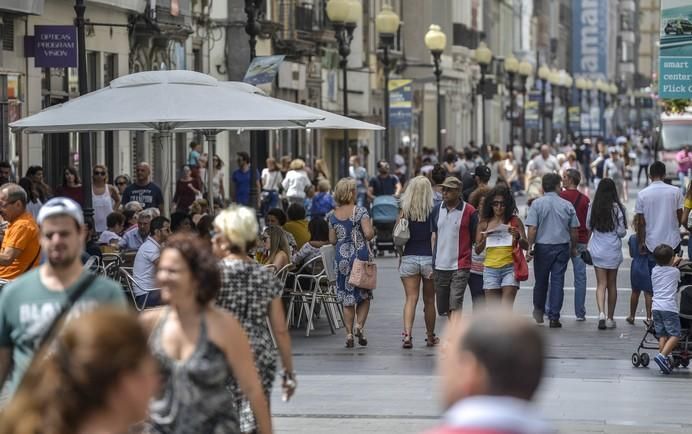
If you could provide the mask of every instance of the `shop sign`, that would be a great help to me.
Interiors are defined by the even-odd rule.
[[[46,68],[64,68],[77,67],[77,35],[75,26],[39,25],[34,27],[34,37],[33,41],[35,62],[35,67]]]
[[[692,99],[692,4],[687,0],[661,0],[661,31],[659,49],[659,97],[666,99]]]

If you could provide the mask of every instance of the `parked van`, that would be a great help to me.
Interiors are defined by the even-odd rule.
[[[658,159],[666,164],[666,177],[677,183],[678,177],[678,165],[676,159],[677,153],[687,146],[692,146],[692,113],[687,112],[682,114],[669,114],[663,113],[661,116],[661,122],[659,134],[659,138],[656,149]],[[692,178],[692,174],[687,174],[688,179]]]

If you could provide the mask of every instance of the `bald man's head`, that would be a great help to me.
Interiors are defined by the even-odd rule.
[[[548,158],[550,154],[550,146],[546,144],[545,144],[541,146],[540,150],[541,154],[544,158]]]
[[[492,308],[465,317],[458,322],[450,324],[447,337],[449,346],[440,362],[440,372],[442,379],[443,399],[447,407],[467,397],[480,395],[507,396],[527,400],[532,399],[540,383],[544,367],[544,343],[539,330],[533,324],[515,315],[506,309]]]

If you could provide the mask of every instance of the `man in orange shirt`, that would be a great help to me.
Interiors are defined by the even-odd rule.
[[[32,216],[26,209],[27,195],[23,188],[16,184],[10,183],[0,187],[0,214],[9,224],[0,247],[0,279],[11,280],[16,278],[38,265],[40,257],[39,229]]]

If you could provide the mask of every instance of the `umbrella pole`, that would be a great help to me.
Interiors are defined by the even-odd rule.
[[[162,170],[162,182],[164,202],[163,216],[170,218],[172,191],[172,183],[175,179],[175,168],[172,162],[172,135],[170,130],[160,130],[158,134],[159,138],[158,145],[161,146]]]
[[[203,133],[208,144],[208,149],[209,155],[207,165],[207,192],[210,214],[215,215],[213,186],[214,156],[216,152],[216,135],[218,134],[218,130],[204,130]]]

